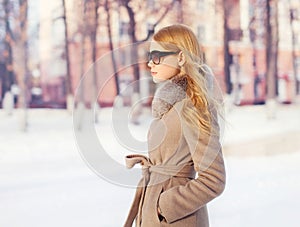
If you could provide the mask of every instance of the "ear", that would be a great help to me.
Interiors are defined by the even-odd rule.
[[[178,55],[178,64],[180,67],[184,65],[186,61],[186,59],[184,54],[181,50]]]

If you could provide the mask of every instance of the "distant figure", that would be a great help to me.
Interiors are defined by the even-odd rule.
[[[163,28],[155,33],[151,42],[148,65],[154,82],[160,84],[154,96],[152,107],[153,120],[148,133],[148,157],[136,154],[126,156],[126,166],[131,169],[137,163],[142,164],[143,176],[137,188],[135,197],[124,226],[131,227],[135,221],[135,226],[142,227],[170,226],[175,227],[209,227],[207,204],[223,192],[225,185],[225,170],[221,147],[219,139],[220,133],[218,122],[218,115],[221,108],[217,100],[215,100],[211,92],[213,88],[213,76],[208,66],[204,63],[202,51],[195,35],[189,27],[182,25],[173,25]]]
[[[260,86],[262,81],[262,75],[261,75],[257,73],[255,73],[254,84],[254,97],[255,103],[257,103],[261,97],[262,94]]]

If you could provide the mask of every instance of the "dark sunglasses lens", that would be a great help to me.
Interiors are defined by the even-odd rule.
[[[160,62],[160,57],[159,53],[152,53],[151,56],[152,62],[155,64],[159,64]]]
[[[148,62],[152,61],[154,64],[157,64],[157,57],[156,53],[148,53]]]

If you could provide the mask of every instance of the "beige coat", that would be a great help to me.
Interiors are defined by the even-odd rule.
[[[187,124],[181,113],[187,98],[175,103],[173,107],[159,119],[155,119],[151,124],[148,135],[149,159],[140,155],[127,156],[127,162],[129,169],[136,163],[142,164],[143,168],[143,177],[139,185],[147,187],[138,187],[137,192],[127,219],[124,226],[131,227],[135,218],[136,226],[149,227],[163,226],[182,227],[205,227],[209,226],[208,216],[206,204],[223,192],[225,184],[225,172],[221,149],[218,135],[209,137],[201,134],[198,128],[194,128]],[[162,216],[159,216],[157,210],[159,206]],[[219,127],[218,126],[215,120],[215,127]]]

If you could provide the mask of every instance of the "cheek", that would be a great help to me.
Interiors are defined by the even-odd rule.
[[[166,72],[169,76],[169,78],[170,78],[178,74],[179,73],[179,69],[177,68],[172,67],[168,67],[166,70]]]
[[[179,73],[180,70],[177,68],[168,66],[164,66],[158,74],[163,78],[168,79],[174,76]]]

